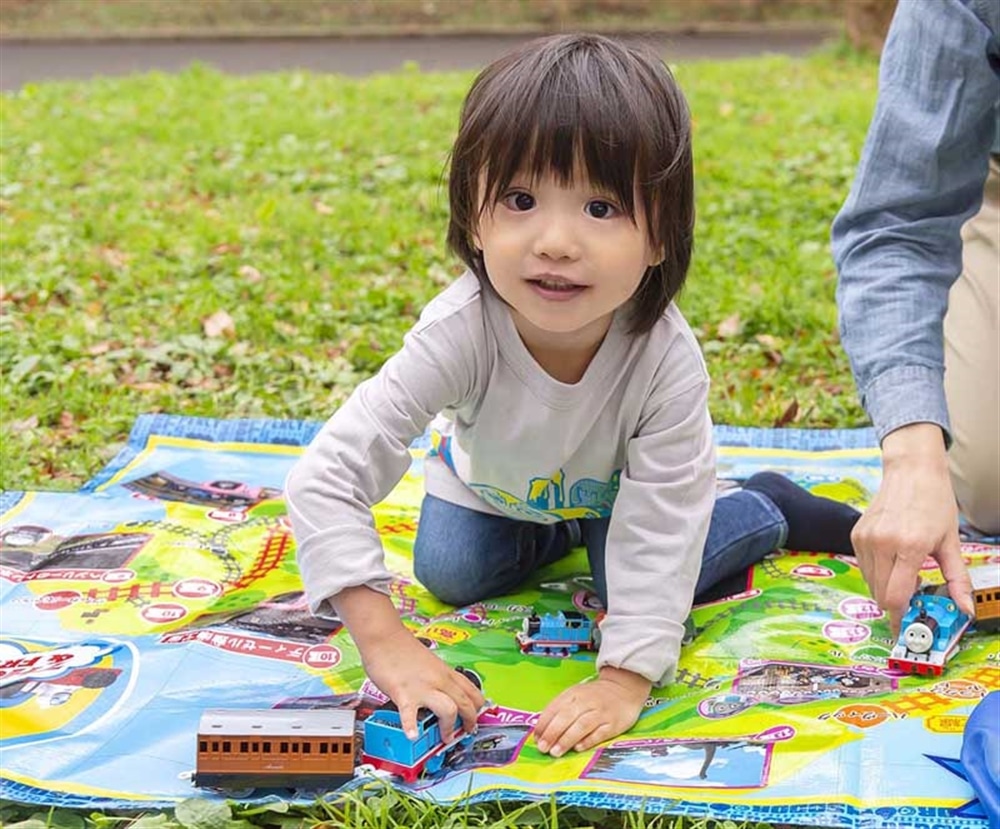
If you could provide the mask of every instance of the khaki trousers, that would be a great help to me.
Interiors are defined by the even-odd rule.
[[[954,441],[949,453],[953,484],[961,511],[978,530],[990,534],[1000,533],[1000,163],[991,157],[982,210],[963,226],[963,273],[950,290],[948,310],[945,321],[945,389]]]

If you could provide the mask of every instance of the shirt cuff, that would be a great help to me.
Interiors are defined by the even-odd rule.
[[[329,600],[345,589],[363,585],[388,595],[392,577],[385,566],[382,545],[375,531],[365,528],[351,532],[342,526],[313,534],[297,547],[296,558],[310,610],[315,615],[329,614],[332,605]]]
[[[922,366],[909,365],[890,369],[882,373],[868,386],[863,396],[863,404],[871,419],[880,443],[889,433],[913,423],[926,422],[937,424],[943,430],[946,446],[950,447],[952,440],[946,400],[944,392],[942,371]]]
[[[658,687],[668,684],[672,681],[677,667],[684,630],[683,625],[661,617],[649,616],[629,616],[625,617],[608,615],[600,623],[601,642],[596,663],[597,670],[606,666],[627,670],[642,676]]]

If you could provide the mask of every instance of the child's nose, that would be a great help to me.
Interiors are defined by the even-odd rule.
[[[535,240],[534,251],[535,255],[541,258],[556,259],[574,259],[580,256],[580,244],[578,234],[571,220],[563,218],[554,217],[541,224]]]

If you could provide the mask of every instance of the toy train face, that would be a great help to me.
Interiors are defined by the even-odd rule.
[[[911,599],[910,607],[902,619],[900,635],[888,661],[888,668],[905,673],[941,676],[945,664],[957,650],[959,639],[970,623],[970,617],[958,610],[957,606],[948,596],[929,593],[917,593]]]
[[[201,787],[233,788],[242,787],[282,788],[338,787],[354,777],[355,766],[355,715],[353,711],[332,710],[312,711],[271,709],[253,710],[215,710],[204,711],[199,724],[196,772],[193,779],[194,785]]]
[[[475,735],[464,731],[460,718],[456,720],[453,736],[447,743],[442,740],[440,724],[436,715],[425,709],[421,709],[417,721],[417,738],[411,741],[404,732],[398,710],[387,708],[373,712],[364,722],[364,750],[361,761],[377,769],[399,775],[407,783],[415,782],[421,774],[434,774],[442,769],[452,750],[467,746],[474,741]]]
[[[522,630],[516,636],[521,652],[538,655],[567,656],[580,650],[597,650],[597,627],[591,619],[579,611],[560,611],[554,614],[533,614],[523,619]]]

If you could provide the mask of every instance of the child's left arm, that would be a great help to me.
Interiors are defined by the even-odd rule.
[[[629,442],[626,462],[609,527],[606,546],[607,613],[601,624],[602,641],[597,661],[598,676],[562,692],[544,709],[535,730],[537,748],[558,757],[571,749],[586,750],[627,730],[637,721],[652,685],[670,682],[675,671],[686,617],[690,611],[715,498],[715,453],[707,404],[708,378],[704,376],[685,387],[666,382],[663,392],[648,401],[636,433]]]

